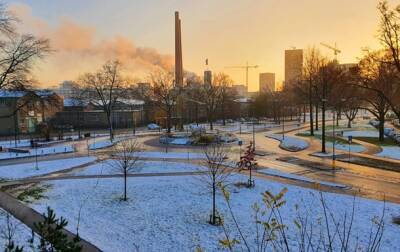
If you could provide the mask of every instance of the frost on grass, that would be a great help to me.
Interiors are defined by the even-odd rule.
[[[199,245],[207,251],[214,251],[220,248],[218,240],[224,238],[224,232],[222,228],[208,224],[211,207],[211,197],[205,191],[198,178],[190,176],[178,177],[145,177],[129,178],[130,182],[128,188],[130,199],[126,202],[121,202],[119,198],[123,185],[121,180],[117,178],[103,179],[67,180],[51,182],[53,190],[46,192],[47,199],[42,199],[32,204],[33,208],[40,212],[44,211],[47,205],[51,206],[59,215],[64,216],[69,220],[68,230],[75,231],[80,210],[80,235],[105,251],[132,251],[134,246],[138,246],[140,251],[188,251],[193,250]],[[231,187],[231,206],[246,237],[250,237],[255,233],[254,226],[248,224],[254,220],[252,213],[252,205],[256,202],[261,202],[261,194],[267,190],[275,194],[280,192],[285,187],[289,188],[285,198],[287,204],[280,210],[288,229],[289,244],[292,249],[298,250],[294,229],[296,228],[293,222],[297,215],[296,206],[305,214],[316,221],[324,214],[320,206],[318,191],[264,180],[256,180],[256,186],[252,189]],[[364,244],[368,242],[372,217],[381,215],[383,206],[382,202],[360,198],[355,198],[355,216],[353,222],[353,234],[357,236],[359,243]],[[392,217],[397,215],[400,211],[400,205],[386,203],[384,220],[385,230],[382,240],[381,251],[400,251],[400,243],[398,239],[398,226],[392,223]],[[325,200],[335,218],[339,220],[351,210],[354,200],[352,196],[329,193],[324,193]],[[233,230],[233,224],[223,197],[220,193],[217,197],[219,213],[223,216],[226,226]],[[236,175],[231,179],[238,181],[247,181],[247,176]],[[313,232],[318,232],[317,227]]]
[[[76,158],[60,159],[56,160],[46,161],[39,161],[36,168],[36,163],[34,162],[12,165],[0,166],[0,178],[5,179],[20,179],[35,176],[44,175],[50,173],[68,169],[95,161],[97,157],[78,157]]]

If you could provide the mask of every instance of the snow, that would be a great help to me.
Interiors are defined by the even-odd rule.
[[[400,147],[398,146],[381,146],[382,150],[382,152],[375,154],[376,156],[383,157],[387,158],[400,160]]]
[[[355,152],[361,152],[365,151],[365,147],[361,146],[363,145],[355,144],[351,144],[350,147],[350,151],[354,153]],[[336,149],[339,150],[348,151],[349,149],[349,144],[342,144],[336,143],[335,146]],[[333,143],[331,142],[326,142],[326,147],[333,148]]]
[[[46,148],[29,149],[29,153],[23,153],[5,152],[1,152],[0,155],[0,160],[3,159],[11,159],[27,157],[34,157],[36,154],[36,150],[38,156],[42,156],[55,154],[66,153],[74,152],[74,148],[73,147],[68,145],[64,146],[65,145],[57,145],[59,146],[45,147]]]
[[[13,228],[14,234],[13,239],[16,245],[22,246],[26,249],[27,247],[28,249],[30,244],[29,244],[28,240],[33,236],[31,236],[32,232],[31,229],[17,219],[11,215],[9,215],[10,217],[10,222],[9,222]],[[7,243],[7,239],[4,237],[3,232],[7,230],[6,228],[7,224],[7,212],[1,208],[0,209],[0,246],[3,251]]]
[[[14,140],[6,141],[0,141],[0,146],[2,146],[4,148],[8,148],[23,147],[27,147],[31,146],[30,140],[26,139],[22,139],[24,140],[17,140],[17,143],[15,144]]]
[[[286,150],[295,151],[299,151],[308,148],[309,144],[305,141],[299,138],[289,136],[285,136],[283,140],[283,135],[279,134],[268,134],[265,136],[272,138],[281,142],[280,147]]]
[[[100,149],[109,147],[113,146],[116,142],[115,141],[113,142],[109,140],[102,140],[98,141],[93,142],[95,143],[89,144],[89,149],[92,150]]]
[[[205,158],[205,154],[204,153],[184,152],[167,152],[169,153],[163,152],[139,152],[135,154],[135,156],[139,156],[141,158],[152,158],[171,159],[203,159]]]
[[[191,141],[189,138],[183,137],[181,138],[173,138],[170,142],[169,140],[169,144],[180,145],[188,145],[192,142]]]
[[[5,179],[21,179],[34,176],[44,175],[50,173],[72,168],[82,165],[87,164],[96,160],[96,157],[78,157],[76,158],[60,159],[56,160],[46,161],[42,161],[38,162],[38,169],[36,169],[36,162],[27,163],[12,165],[0,166],[0,178]]]
[[[164,173],[187,172],[194,172],[201,171],[205,169],[205,167],[189,163],[175,162],[153,161],[138,161],[138,170],[129,172],[132,174],[135,173]],[[93,175],[108,174],[106,175],[113,174],[121,174],[121,171],[112,166],[112,161],[108,160],[95,164],[87,167],[83,170],[75,173],[75,175]]]
[[[82,208],[80,219],[80,235],[97,246],[104,251],[132,251],[135,245],[141,251],[193,251],[198,244],[206,251],[215,251],[219,250],[218,239],[223,238],[223,228],[212,226],[207,223],[211,208],[211,196],[205,192],[205,186],[198,177],[190,176],[183,176],[175,177],[137,177],[128,179],[128,194],[129,200],[125,202],[119,200],[123,190],[123,178],[72,180],[63,180],[48,182],[54,187],[45,193],[47,197],[31,204],[34,209],[40,212],[44,212],[47,206],[53,207],[58,215],[66,217],[69,223],[67,228],[72,231],[76,231],[78,212]],[[324,215],[320,204],[318,191],[255,178],[255,185],[254,189],[240,188],[230,188],[236,192],[231,194],[231,205],[233,210],[245,236],[251,241],[254,236],[254,225],[249,224],[254,220],[251,206],[256,202],[262,204],[261,193],[267,190],[275,194],[285,187],[289,189],[285,197],[286,203],[280,210],[288,229],[289,245],[292,250],[298,250],[295,233],[296,228],[293,222],[299,212],[315,222],[314,232],[319,234],[318,220]],[[384,204],[378,201],[355,197],[355,215],[352,228],[353,235],[358,237],[359,244],[367,244],[372,217],[381,215]],[[398,227],[390,221],[400,212],[400,206],[396,204],[386,203],[384,220],[385,226],[380,251],[400,251],[400,243],[398,239]],[[338,220],[350,214],[354,198],[350,196],[331,193],[324,193],[324,198],[331,214]],[[221,196],[217,194],[217,203],[218,211],[223,215],[225,224],[233,236],[237,235],[225,203]],[[247,181],[247,176],[236,175],[231,179],[238,181]],[[295,210],[298,205],[300,210]]]
[[[344,137],[352,136],[355,137],[379,137],[379,133],[378,131],[364,130],[366,131],[360,130],[356,130],[358,131],[344,131],[343,134]]]
[[[294,174],[288,173],[283,172],[277,169],[269,168],[265,169],[257,170],[257,172],[262,173],[268,175],[280,177],[295,180],[299,180],[305,182],[318,184],[332,187],[343,188],[347,188],[348,186],[341,184],[323,181],[314,180],[307,177],[302,176]]]

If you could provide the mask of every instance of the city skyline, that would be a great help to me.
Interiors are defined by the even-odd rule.
[[[35,69],[35,77],[45,86],[56,85],[65,80],[75,80],[82,73],[98,68],[104,61],[116,55],[124,60],[128,61],[125,51],[142,53],[133,62],[129,62],[128,71],[139,79],[143,79],[154,64],[165,66],[173,65],[174,49],[174,10],[179,11],[183,22],[182,28],[183,60],[185,70],[192,71],[201,76],[205,68],[204,61],[207,57],[210,62],[210,69],[214,72],[224,71],[231,76],[236,84],[245,84],[245,72],[239,69],[228,69],[224,66],[241,65],[247,62],[259,65],[258,69],[249,71],[249,91],[258,91],[258,74],[262,72],[275,72],[278,87],[284,79],[284,51],[294,46],[306,50],[308,46],[319,46],[319,42],[336,43],[343,52],[337,58],[343,63],[355,62],[362,54],[362,48],[368,46],[374,49],[379,43],[375,36],[377,32],[378,14],[376,9],[377,1],[338,1],[334,3],[320,3],[316,1],[304,1],[290,4],[273,1],[264,1],[244,8],[245,1],[224,6],[224,1],[188,4],[182,1],[176,1],[168,5],[157,1],[150,3],[140,1],[133,3],[121,0],[112,4],[96,4],[92,1],[79,2],[71,1],[52,4],[45,1],[8,1],[8,6],[18,14],[23,22],[21,29],[45,36],[49,36],[56,51]],[[118,17],[107,15],[107,11],[113,11],[121,5],[125,6]],[[331,51],[321,47],[321,51],[326,55],[332,57]],[[53,38],[61,33],[65,39]],[[357,29],[358,37],[351,37]],[[280,13],[286,13],[286,18],[280,17]],[[251,20],[250,27],[245,20]],[[271,14],[263,16],[264,12]],[[314,19],[320,20],[317,24]]]

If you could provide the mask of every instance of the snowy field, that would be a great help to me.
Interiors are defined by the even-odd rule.
[[[267,175],[280,177],[295,180],[297,180],[309,183],[318,184],[331,187],[344,188],[348,187],[347,186],[342,184],[335,183],[323,181],[318,181],[307,177],[294,174],[288,173],[283,172],[277,169],[269,168],[265,169],[261,169],[256,171]]]
[[[89,163],[94,161],[98,158],[94,157],[79,157],[75,158],[62,159],[49,161],[38,161],[38,169],[36,169],[36,162],[27,163],[12,165],[0,166],[0,178],[5,179],[20,179],[29,177],[42,175],[75,167]]]
[[[29,248],[29,244],[28,240],[31,239],[31,229],[24,224],[22,223],[11,215],[10,216],[8,224],[7,221],[7,212],[1,208],[0,209],[0,247],[4,252],[5,245],[7,244],[7,240],[4,235],[7,230],[5,226],[10,225],[14,231],[14,234],[13,239],[16,244],[25,248]]]
[[[289,136],[285,136],[283,140],[283,135],[279,134],[267,134],[266,136],[273,139],[277,140],[281,142],[280,147],[286,150],[295,151],[299,151],[308,148],[309,144],[305,141],[299,138]]]
[[[374,137],[378,138],[379,136],[379,132],[376,130],[357,130],[355,131],[344,131],[343,134],[344,137],[352,136],[353,137]]]
[[[32,157],[36,156],[36,152],[38,156],[42,156],[55,154],[66,153],[74,152],[74,148],[72,146],[68,145],[64,146],[65,145],[60,145],[58,146],[49,147],[33,149],[29,149],[29,153],[23,153],[5,152],[1,152],[0,155],[0,159],[10,159],[26,157]]]
[[[31,145],[30,140],[26,139],[22,139],[24,140],[17,140],[16,144],[14,141],[15,140],[5,141],[0,141],[0,146],[4,147],[2,148],[6,148],[23,147],[29,147]]]
[[[387,158],[400,160],[400,147],[398,146],[383,146],[381,147],[383,151],[377,154],[375,154],[376,156],[383,157]]]
[[[351,144],[350,147],[350,151],[354,153],[355,152],[357,153],[365,151],[365,147],[361,146],[363,145],[355,144]],[[345,151],[349,151],[349,144],[336,143],[335,146],[336,149],[339,150]],[[333,142],[326,142],[326,147],[331,148],[333,148]]]
[[[92,150],[107,148],[112,146],[117,142],[115,141],[113,142],[108,139],[109,140],[103,140],[95,141],[94,143],[90,144],[89,145],[89,149]]]
[[[203,159],[205,158],[205,154],[204,153],[184,152],[139,152],[134,155],[141,157],[139,158],[151,158],[170,159]]]
[[[224,238],[222,228],[207,224],[211,207],[211,195],[206,193],[204,185],[198,177],[185,176],[183,177],[151,177],[129,178],[128,185],[128,194],[129,200],[125,202],[119,200],[123,190],[123,180],[118,178],[52,181],[53,189],[45,193],[47,197],[30,205],[39,212],[45,211],[46,207],[50,206],[60,215],[66,217],[69,222],[68,229],[72,231],[76,230],[78,213],[81,208],[80,231],[81,236],[99,247],[104,251],[133,251],[135,246],[141,251],[194,251],[199,244],[205,251],[215,251],[219,250],[218,239]],[[319,193],[313,190],[264,180],[256,179],[256,186],[252,189],[232,187],[231,205],[244,234],[250,243],[254,237],[255,229],[254,225],[249,225],[253,220],[251,205],[256,202],[262,205],[260,193],[268,190],[276,194],[285,186],[289,190],[285,197],[287,203],[281,209],[281,213],[284,218],[284,223],[288,225],[289,246],[294,250],[299,250],[297,243],[296,228],[293,222],[299,212],[305,214],[316,223],[323,214],[319,199]],[[358,244],[365,244],[368,240],[372,217],[381,215],[383,207],[383,202],[359,198],[355,198],[355,215],[352,227],[353,234],[358,236]],[[398,239],[399,227],[391,223],[392,217],[400,212],[400,205],[385,203],[386,210],[384,218],[385,230],[381,246],[381,251],[400,251],[400,242]],[[353,197],[339,194],[325,193],[324,198],[333,216],[338,220],[346,214],[350,214],[353,202]],[[237,237],[234,227],[224,200],[220,194],[217,198],[218,211],[223,215],[226,227],[230,230],[232,237]],[[237,175],[232,177],[232,181],[248,181],[246,176]],[[315,223],[314,232],[318,233],[319,226]],[[254,243],[249,244],[255,250]],[[300,207],[297,211],[296,204]]]
[[[130,172],[131,174],[136,173],[162,173],[185,172],[192,172],[201,171],[206,168],[202,166],[189,163],[177,162],[153,161],[139,161],[135,170]],[[108,160],[87,167],[83,170],[75,173],[75,175],[98,175],[102,174],[106,175],[113,174],[122,174],[121,170],[115,167],[115,162]]]

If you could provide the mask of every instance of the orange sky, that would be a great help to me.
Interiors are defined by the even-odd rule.
[[[224,68],[228,66],[248,63],[260,65],[258,69],[250,71],[250,91],[258,90],[258,72],[276,72],[277,82],[283,81],[284,50],[292,47],[303,48],[324,42],[332,44],[336,42],[342,53],[338,58],[342,63],[355,62],[361,54],[361,48],[367,46],[374,48],[379,45],[376,37],[378,21],[377,0],[338,0],[334,1],[322,0],[269,0],[169,1],[140,1],[117,0],[112,4],[106,0],[92,1],[59,1],[27,0],[22,2],[8,1],[9,6],[24,22],[21,26],[22,30],[51,38],[52,46],[57,50],[35,69],[36,78],[45,86],[55,85],[64,80],[74,80],[82,73],[96,69],[107,59],[118,58],[125,64],[127,72],[139,79],[156,67],[168,68],[172,66],[174,49],[174,11],[179,9],[182,21],[183,61],[185,69],[201,74],[204,69],[204,59],[209,58],[210,67],[214,72],[223,71],[231,75],[236,83],[245,83],[245,75],[243,70]],[[329,50],[321,47],[322,52],[332,55]]]

